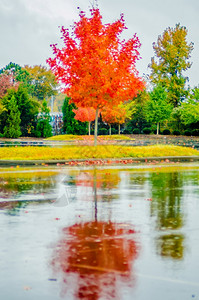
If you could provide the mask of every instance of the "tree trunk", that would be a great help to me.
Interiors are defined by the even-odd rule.
[[[111,135],[111,124],[109,124],[109,135]]]
[[[120,124],[118,124],[118,133],[120,136]]]
[[[98,128],[98,113],[99,109],[97,107],[96,111],[95,122],[94,137],[94,146],[98,145],[97,144],[97,140]]]
[[[90,137],[91,131],[91,122],[89,120],[88,124],[88,128],[89,134]]]
[[[159,121],[157,124],[157,136],[159,133]]]

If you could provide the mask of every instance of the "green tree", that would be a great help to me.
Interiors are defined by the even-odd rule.
[[[193,87],[195,88],[191,89],[189,97],[191,98],[189,99],[196,101],[194,102],[199,102],[199,86],[196,86],[198,87]]]
[[[41,112],[40,116],[39,116],[37,125],[36,130],[36,136],[38,137],[42,137],[46,138],[52,136],[52,126],[50,124],[51,119],[50,114],[50,110],[47,106],[47,101],[44,99],[42,103]]]
[[[68,97],[66,97],[62,108],[63,118],[63,133],[70,134],[78,134],[82,135],[83,134],[87,134],[88,130],[87,126],[88,128],[87,122],[81,122],[75,119],[75,114],[73,110],[77,108],[76,107],[74,103],[70,103],[70,98]]]
[[[24,136],[32,135],[33,130],[35,126],[35,123],[36,117],[38,113],[39,107],[39,103],[31,98],[27,90],[23,85],[19,85],[18,89],[17,90],[13,89],[9,89],[7,95],[2,99],[3,107],[5,108],[0,116],[1,118],[0,126],[1,130],[4,128],[7,118],[8,113],[6,109],[8,108],[9,102],[13,95],[15,97],[18,108],[20,112],[21,118],[21,122],[20,126],[23,137]]]
[[[159,123],[169,119],[171,113],[173,108],[172,104],[168,102],[167,98],[167,94],[163,87],[159,84],[158,86],[154,88],[152,92],[149,93],[150,97],[145,106],[146,120],[147,118],[148,122],[155,123],[157,124],[157,134],[159,134]]]
[[[187,101],[189,102],[184,103],[179,107],[175,109],[175,113],[179,112],[181,121],[184,125],[189,125],[194,123],[198,123],[199,121],[199,102],[196,102],[192,100]]]
[[[21,121],[20,116],[20,112],[17,105],[17,102],[14,95],[13,94],[7,106],[7,117],[6,124],[3,131],[4,132],[4,136],[8,138],[17,138],[21,135],[20,124]]]
[[[129,121],[127,121],[126,126],[127,131],[130,133],[132,132],[133,128],[138,128],[141,133],[143,129],[143,128],[148,126],[148,123],[146,119],[146,113],[144,108],[146,103],[149,99],[149,94],[146,90],[146,89],[142,91],[133,99],[134,104],[132,114]]]
[[[187,28],[178,24],[173,28],[167,28],[163,33],[163,35],[158,37],[157,43],[153,43],[153,47],[157,60],[156,62],[154,57],[153,57],[149,66],[151,70],[150,80],[156,85],[161,83],[168,93],[168,99],[175,107],[179,105],[183,99],[187,97],[188,91],[185,86],[188,78],[184,76],[183,72],[187,70],[191,67],[191,63],[189,62],[190,54],[193,49],[193,43],[187,43]]]
[[[31,95],[36,98],[40,101],[42,101],[47,98],[57,94],[57,89],[58,85],[56,81],[55,76],[52,72],[53,71],[49,70],[44,66],[39,65],[31,66],[26,65],[23,70],[25,70],[29,75],[29,79],[28,83],[31,87]]]

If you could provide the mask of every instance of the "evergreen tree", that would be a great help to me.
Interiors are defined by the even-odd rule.
[[[2,112],[0,116],[0,130],[2,131],[6,123],[8,111],[8,107],[10,100],[14,95],[16,102],[16,103],[20,112],[21,119],[20,128],[22,135],[25,136],[32,135],[34,130],[36,117],[38,115],[39,107],[39,103],[31,98],[28,93],[26,88],[22,85],[20,85],[17,90],[13,89],[9,89],[6,95],[2,100],[3,107],[5,108]]]
[[[16,93],[16,98],[17,102],[21,115],[21,128],[22,134],[23,136],[32,135],[31,132],[31,127],[33,132],[34,131],[36,116],[38,115],[39,109],[39,105],[38,101],[35,100],[30,97],[26,88],[21,85],[20,85]]]
[[[42,137],[46,138],[52,136],[52,126],[50,124],[51,119],[50,114],[50,110],[47,106],[47,101],[44,99],[42,103],[41,112],[40,116],[39,116],[37,125],[36,129],[36,133],[37,137]]]
[[[70,103],[70,98],[68,97],[66,97],[62,108],[63,116],[63,133],[70,134],[87,134],[88,129],[87,128],[87,122],[81,122],[75,119],[75,113],[72,111],[77,108],[76,107],[74,103]]]
[[[15,95],[13,95],[8,103],[7,112],[7,117],[6,124],[3,131],[4,131],[4,136],[10,138],[17,138],[21,135],[20,124],[21,121],[20,116],[20,112],[18,108],[16,100],[14,96]]]

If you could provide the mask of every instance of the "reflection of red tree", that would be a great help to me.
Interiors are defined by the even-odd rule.
[[[132,264],[138,253],[138,248],[134,238],[135,231],[128,226],[110,222],[94,222],[89,222],[82,224],[76,224],[68,228],[63,228],[64,236],[57,246],[52,262],[54,270],[61,271],[64,276],[63,282],[66,284],[63,290],[68,289],[70,275],[73,279],[72,283],[74,290],[77,285],[76,299],[98,299],[102,297],[105,299],[116,299],[116,291],[118,279],[122,279],[131,284],[133,283],[132,268]]]

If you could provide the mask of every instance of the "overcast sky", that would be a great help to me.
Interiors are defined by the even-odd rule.
[[[93,0],[0,0],[0,30],[1,34],[0,53],[0,69],[10,62],[18,63],[22,66],[27,65],[46,65],[46,59],[53,55],[49,44],[58,43],[61,47],[60,33],[59,26],[69,27],[74,21],[78,21],[78,13],[77,6],[88,13]],[[138,63],[137,67],[141,75],[150,73],[148,66],[154,53],[152,43],[157,41],[158,35],[161,35],[166,28],[173,27],[178,23],[184,26],[188,29],[188,42],[194,42],[194,48],[190,60],[193,64],[190,70],[185,73],[190,79],[191,88],[199,84],[199,0],[106,0],[98,0],[99,8],[103,17],[103,22],[106,23],[112,22],[118,19],[123,12],[127,28],[125,32],[125,39],[131,38],[136,32],[142,44],[140,51],[142,58]]]

